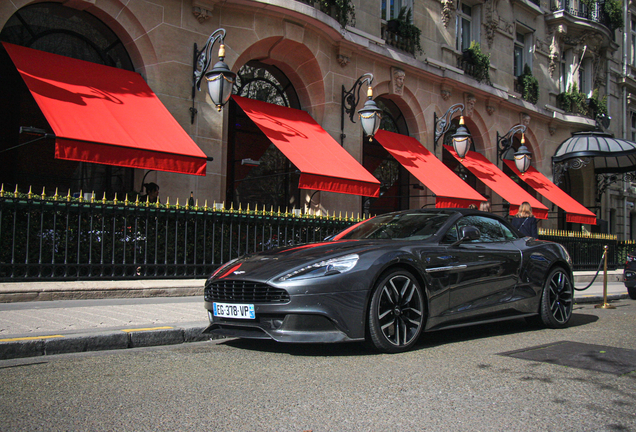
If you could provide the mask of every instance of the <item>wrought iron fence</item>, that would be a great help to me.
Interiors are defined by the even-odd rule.
[[[213,207],[150,205],[144,203],[95,201],[91,202],[70,197],[54,198],[8,196],[4,193],[0,200],[0,281],[31,280],[149,279],[154,278],[191,278],[206,277],[223,263],[246,253],[264,250],[279,246],[318,241],[338,232],[355,222],[357,218],[309,215],[297,216],[273,211],[217,210]]]
[[[602,258],[605,246],[608,246],[608,269],[614,269],[623,268],[627,254],[636,247],[636,243],[632,240],[624,241],[618,241],[615,235],[607,234],[597,234],[581,232],[576,232],[556,230],[539,229],[539,239],[553,241],[562,244],[568,251],[572,259],[575,271],[584,271],[595,270],[598,268]]]
[[[300,215],[270,211],[222,209],[211,207],[158,205],[127,201],[85,200],[59,196],[49,197],[4,192],[0,189],[0,281],[189,278],[205,278],[224,262],[247,253],[265,250],[280,246],[319,241],[359,221],[359,217]],[[566,247],[572,257],[575,270],[595,270],[599,265],[605,244],[609,246],[608,263],[611,269],[623,267],[627,253],[636,247],[634,241],[620,242],[612,235],[587,234],[548,230],[540,230],[540,238],[560,243]]]

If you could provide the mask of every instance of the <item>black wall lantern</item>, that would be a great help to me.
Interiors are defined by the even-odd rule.
[[[526,126],[522,125],[516,125],[511,128],[504,136],[500,136],[497,131],[497,142],[499,159],[503,161],[507,154],[513,147],[513,142],[514,136],[518,133],[522,133],[519,149],[514,154],[515,165],[521,174],[525,173],[529,168],[531,164],[532,154],[525,145],[525,138]]]
[[[469,150],[471,146],[472,142],[472,138],[468,130],[464,125],[464,117],[460,115],[459,126],[455,134],[452,135],[452,141],[453,147],[459,158],[463,159]]]
[[[226,32],[221,28],[215,31],[211,34],[202,50],[198,51],[197,44],[194,45],[193,79],[192,94],[191,121],[192,125],[197,111],[194,106],[195,90],[200,90],[200,83],[204,77],[208,83],[208,92],[212,100],[218,111],[227,103],[232,93],[234,83],[235,83],[236,74],[232,72],[224,61],[225,55],[225,49],[224,40]],[[214,44],[218,39],[220,42],[218,57],[218,61],[208,73],[207,71],[212,61],[211,52]]]
[[[345,113],[349,115],[351,122],[355,123],[354,118],[354,113],[360,99],[359,93],[362,86],[366,81],[368,86],[367,91],[367,100],[362,108],[358,112],[361,122],[364,134],[368,135],[370,142],[379,128],[382,116],[382,111],[373,100],[373,93],[371,85],[374,78],[371,73],[366,73],[358,78],[351,89],[347,91],[343,84],[342,89],[341,120],[341,145],[346,137],[344,133],[344,121]]]

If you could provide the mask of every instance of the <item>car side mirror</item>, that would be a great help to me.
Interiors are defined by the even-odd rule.
[[[473,226],[465,226],[460,229],[459,233],[460,235],[460,239],[453,243],[451,246],[456,246],[464,242],[469,241],[474,241],[479,239],[481,235],[479,229]]]

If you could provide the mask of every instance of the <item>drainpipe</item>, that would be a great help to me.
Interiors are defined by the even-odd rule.
[[[623,139],[627,139],[628,135],[628,112],[627,107],[628,103],[627,96],[627,89],[625,85],[623,85],[622,92],[622,103],[623,135],[622,134]],[[628,51],[627,47],[628,37],[628,31],[623,31],[623,55],[622,80],[625,84],[628,68]],[[623,180],[623,218],[624,216],[623,240],[627,240],[628,226],[629,220],[627,212],[627,191],[626,182]],[[629,29],[631,24],[631,18],[629,14],[628,1],[623,1],[624,29]]]

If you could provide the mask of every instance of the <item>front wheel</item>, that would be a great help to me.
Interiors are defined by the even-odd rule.
[[[634,300],[636,300],[636,287],[631,287],[633,288],[627,288],[629,297]]]
[[[416,279],[412,274],[404,270],[395,270],[384,276],[375,287],[371,300],[368,320],[370,340],[377,350],[393,353],[405,351],[411,348],[416,342],[423,329],[425,321],[425,308],[423,291]]]
[[[574,297],[573,286],[569,276],[562,268],[555,268],[549,273],[544,286],[540,306],[540,317],[541,321],[546,327],[553,328],[562,328],[566,326],[571,317],[574,303]]]

